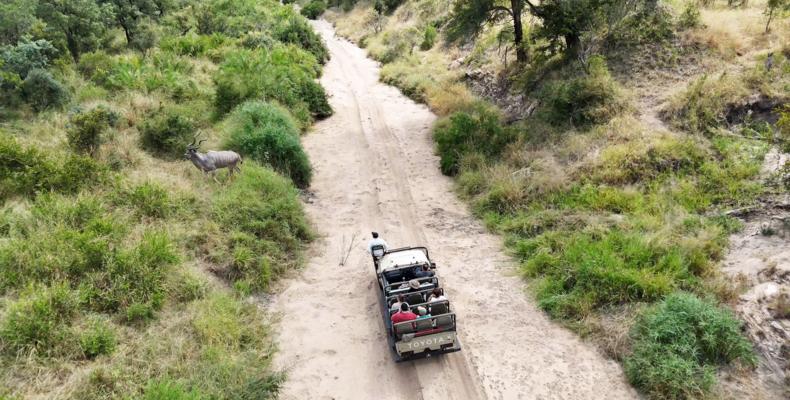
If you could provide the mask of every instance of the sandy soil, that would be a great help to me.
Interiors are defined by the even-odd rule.
[[[272,299],[272,308],[281,316],[277,331],[279,350],[274,363],[289,372],[282,399],[620,399],[637,397],[616,362],[608,360],[568,331],[549,321],[530,301],[504,253],[499,239],[487,233],[453,194],[451,181],[440,174],[429,131],[436,117],[424,106],[415,104],[393,88],[378,83],[378,68],[356,45],[335,36],[331,26],[322,20],[314,25],[324,37],[332,55],[321,81],[330,94],[335,115],[319,124],[303,141],[315,169],[311,195],[306,198],[306,210],[322,237],[310,249],[308,266],[299,276],[286,281],[282,292]],[[371,230],[378,230],[391,246],[426,245],[439,266],[439,275],[456,312],[463,352],[397,365],[391,359],[379,310],[372,266],[365,248]],[[343,266],[340,262],[350,245],[350,252]]]

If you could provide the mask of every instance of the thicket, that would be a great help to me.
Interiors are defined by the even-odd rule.
[[[228,117],[228,138],[224,147],[235,149],[245,156],[270,166],[275,170],[288,177],[299,187],[303,188],[309,186],[311,175],[311,167],[307,156],[301,146],[299,139],[299,133],[294,122],[286,110],[276,105],[255,101],[246,103],[236,108],[234,112]]]
[[[0,370],[0,397],[60,392],[82,399],[177,396],[200,398],[271,398],[285,377],[269,368],[272,348],[268,329],[256,308],[238,297],[267,288],[278,276],[300,265],[302,248],[311,237],[294,184],[307,185],[311,171],[298,139],[313,119],[332,114],[324,92],[316,80],[329,54],[320,38],[300,14],[271,0],[144,0],[122,1],[107,0],[9,1],[0,3],[0,78],[3,131],[0,135]],[[222,95],[223,75],[238,55],[245,52],[258,58],[246,72],[253,89],[240,79],[229,86],[241,94],[226,110],[234,117],[233,105],[256,99],[266,110],[250,115],[240,137],[248,136],[251,154],[237,179],[217,183],[205,179],[181,156],[199,131],[212,146],[219,142],[211,134],[233,124],[212,113]],[[227,291],[207,283],[206,269],[228,280],[236,290]],[[259,166],[256,157],[283,173]]]
[[[669,296],[643,313],[638,319],[631,332],[634,341],[632,354],[625,359],[625,371],[632,383],[652,398],[665,399],[675,399],[698,398],[709,393],[716,380],[715,375],[717,366],[736,361],[747,366],[755,366],[756,358],[752,346],[740,333],[740,325],[731,312],[687,293],[679,293]]]
[[[310,19],[317,19],[326,9],[326,3],[322,0],[314,0],[303,6],[300,12],[302,15]]]

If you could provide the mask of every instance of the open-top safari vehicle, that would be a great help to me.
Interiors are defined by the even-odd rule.
[[[396,362],[428,357],[433,355],[454,352],[462,349],[456,333],[456,316],[452,311],[448,300],[428,301],[433,290],[440,287],[439,279],[433,274],[429,277],[418,277],[418,271],[425,269],[434,271],[436,266],[429,258],[428,250],[424,247],[405,247],[380,252],[375,263],[377,277],[380,290],[380,303],[384,324],[388,333],[388,341]],[[399,294],[415,314],[421,306],[427,311],[427,316],[414,320],[392,324],[391,317],[397,310],[391,310],[391,306],[397,301]]]

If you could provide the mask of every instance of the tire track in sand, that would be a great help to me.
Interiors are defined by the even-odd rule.
[[[315,196],[305,207],[321,238],[308,250],[309,264],[299,276],[286,282],[284,290],[273,300],[273,309],[282,316],[276,336],[280,347],[274,364],[289,373],[281,395],[282,399],[548,399],[635,398],[616,363],[606,360],[572,334],[553,324],[525,297],[521,281],[507,272],[511,270],[497,237],[487,234],[452,193],[452,182],[440,174],[429,131],[436,117],[425,107],[414,103],[394,89],[378,82],[378,68],[357,46],[336,37],[330,25],[322,20],[313,26],[324,37],[332,56],[321,80],[330,95],[335,115],[317,124],[315,131],[303,139],[315,170],[312,188]],[[445,356],[401,364],[392,363],[378,306],[378,292],[365,246],[371,229],[379,230],[392,246],[426,245],[439,265],[439,272],[459,319],[459,335],[465,350]],[[345,266],[338,266],[342,251],[354,233],[360,235]]]

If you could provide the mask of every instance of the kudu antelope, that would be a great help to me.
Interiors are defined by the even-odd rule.
[[[240,164],[244,162],[238,153],[231,151],[210,151],[203,153],[198,151],[200,144],[206,140],[202,138],[196,145],[197,135],[187,147],[187,152],[183,155],[188,159],[199,169],[207,175],[211,173],[212,178],[216,181],[215,173],[217,169],[224,168],[228,168],[228,175],[232,177],[234,171],[240,172]]]

